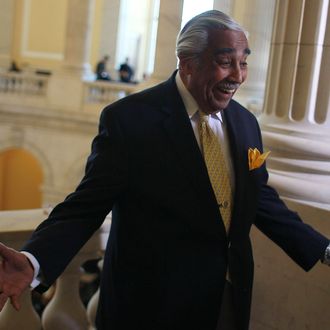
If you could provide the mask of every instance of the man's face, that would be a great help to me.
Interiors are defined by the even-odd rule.
[[[238,88],[245,80],[247,76],[247,58],[250,52],[247,40],[243,32],[230,30],[214,30],[209,33],[208,45],[201,55],[198,61],[194,60],[184,60],[180,61],[181,73],[184,83],[198,104],[199,108],[206,113],[214,113],[227,107],[228,104]]]

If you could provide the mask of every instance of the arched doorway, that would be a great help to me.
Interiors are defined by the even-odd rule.
[[[8,210],[23,209],[40,208],[42,205],[42,199],[41,186],[43,182],[43,171],[37,159],[30,153],[22,149],[16,148],[14,149],[10,149],[0,153],[0,210]]]

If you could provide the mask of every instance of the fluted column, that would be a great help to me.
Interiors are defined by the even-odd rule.
[[[213,8],[215,9],[223,12],[230,16],[232,16],[233,12],[233,9],[235,0],[214,0],[214,3]]]
[[[175,53],[176,41],[177,34],[180,32],[183,4],[183,0],[174,0],[170,1],[166,0],[160,0],[159,18],[158,22],[157,39],[155,61],[154,71],[152,77],[153,80],[163,80],[168,78],[177,67],[177,61]]]
[[[68,13],[66,33],[66,37],[64,59],[64,67],[68,69],[75,70],[80,73],[84,74],[90,70],[89,58],[91,42],[92,20],[94,9],[94,0],[86,0],[82,1],[78,0],[68,0]]]
[[[329,52],[330,29],[329,14],[329,0],[304,1],[291,0],[277,2],[275,27],[274,31],[271,54],[271,59],[264,111],[260,118],[265,146],[273,152],[267,164],[271,174],[271,182],[278,190],[283,197],[301,204],[313,206],[330,210],[330,137],[329,102],[330,96],[328,84],[330,67]]]
[[[48,97],[51,105],[64,110],[72,110],[76,111],[80,109],[83,96],[83,87],[82,80],[92,78],[93,76],[89,62],[90,49],[91,43],[92,21],[95,4],[95,0],[68,0],[67,23],[64,59],[62,67],[55,72],[49,84]]]
[[[117,51],[118,28],[120,13],[120,0],[109,0],[103,1],[102,14],[102,19],[100,39],[99,58],[100,58],[107,54],[110,55],[111,59],[110,64],[107,68],[110,73],[111,77],[116,78],[117,74],[117,68],[115,68],[115,58]]]
[[[0,9],[1,7],[0,14],[0,67],[8,68],[10,64],[11,58],[11,49],[13,37],[13,30],[14,8],[14,1],[10,0],[0,0]]]
[[[248,59],[248,79],[240,88],[235,96],[236,99],[252,111],[257,115],[261,113],[266,85],[266,80],[270,49],[270,43],[271,39],[275,6],[275,0],[249,0],[248,2],[244,0],[235,0],[232,4],[232,15],[236,21],[240,23],[248,32],[249,45],[252,51],[252,52]]]

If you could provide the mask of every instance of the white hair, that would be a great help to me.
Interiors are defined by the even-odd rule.
[[[209,32],[215,29],[242,31],[247,37],[247,33],[241,25],[240,25],[230,17],[224,13],[217,10],[210,10],[197,15],[187,22],[180,32],[177,38],[176,49],[176,54],[179,59],[193,59],[198,60],[199,56],[207,48]]]

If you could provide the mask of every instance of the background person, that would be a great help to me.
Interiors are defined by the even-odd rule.
[[[108,73],[107,68],[107,63],[109,62],[110,58],[110,56],[106,55],[97,63],[96,68],[96,80],[111,80],[110,74]]]
[[[122,82],[128,83],[132,81],[132,79],[134,72],[132,68],[129,64],[129,60],[128,56],[125,60],[125,62],[121,64],[118,71],[120,80]]]

